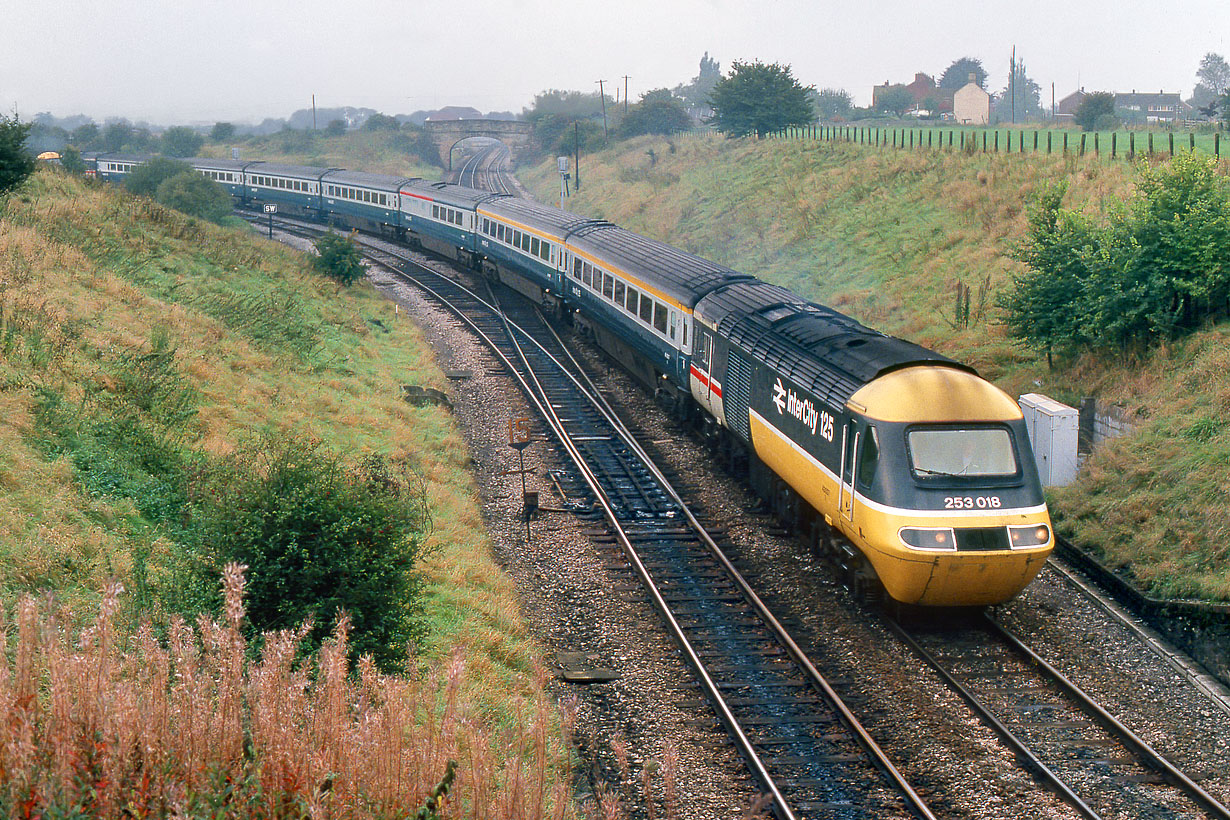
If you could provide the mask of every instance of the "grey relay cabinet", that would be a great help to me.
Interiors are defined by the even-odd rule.
[[[1077,459],[1079,414],[1077,410],[1041,394],[1031,393],[1020,396],[1018,402],[1025,419],[1041,483],[1045,486],[1061,486],[1069,484],[1075,479],[1078,464]]]

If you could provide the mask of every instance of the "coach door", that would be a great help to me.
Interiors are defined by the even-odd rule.
[[[847,422],[844,428],[845,432],[843,437],[841,462],[842,466],[840,478],[838,505],[840,515],[849,521],[854,521],[854,485],[856,472],[855,465],[860,435],[856,430],[856,425],[852,422]]]

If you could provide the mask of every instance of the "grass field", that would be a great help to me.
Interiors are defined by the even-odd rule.
[[[507,807],[498,816],[527,817],[533,796],[563,791],[567,749],[558,739],[559,715],[543,705],[537,647],[521,622],[513,583],[493,563],[470,472],[471,459],[446,410],[401,402],[398,385],[415,383],[443,388],[447,385],[419,331],[366,283],[344,290],[313,272],[306,256],[242,230],[218,228],[110,188],[44,169],[0,205],[0,618],[11,625],[15,601],[32,594],[14,618],[30,626],[21,645],[30,663],[0,668],[0,698],[70,673],[56,640],[73,640],[73,624],[89,624],[99,611],[121,638],[93,653],[86,636],[77,670],[95,669],[81,681],[81,708],[117,732],[154,730],[125,723],[124,714],[140,715],[132,700],[157,648],[129,643],[128,636],[146,614],[133,603],[137,565],[150,574],[166,572],[171,543],[125,496],[79,483],[72,460],[46,456],[34,408],[50,394],[84,407],[106,407],[122,389],[114,363],[139,361],[160,344],[174,349],[175,370],[197,411],[177,434],[202,452],[222,455],[256,432],[310,435],[349,459],[376,452],[413,465],[424,483],[433,523],[425,565],[427,638],[416,662],[439,673],[408,684],[426,721],[448,693],[453,710],[448,726],[424,722],[422,754],[464,754],[459,780],[475,808],[484,800]],[[27,727],[36,734],[22,741],[16,717],[0,733],[6,787],[15,783],[11,766],[33,765],[34,758],[13,759],[26,743],[49,741],[33,715]],[[424,768],[421,782],[399,778],[405,789],[389,812],[410,815],[443,774],[443,759]],[[302,759],[309,727],[286,723],[283,752]],[[258,685],[255,665],[230,687],[198,692],[201,698],[239,697],[236,686]],[[354,724],[336,723],[336,742],[353,751],[364,718],[360,712]],[[180,715],[182,731],[209,731],[209,709]],[[118,581],[130,592],[104,605],[103,590]],[[298,784],[314,792],[330,759],[312,761],[317,779]],[[401,749],[409,739],[392,724],[388,738]],[[332,698],[369,698],[373,695],[335,689]],[[119,688],[113,693],[88,690],[104,679]],[[203,649],[200,663],[230,662]],[[97,716],[111,702],[119,712]],[[518,797],[504,788],[515,780]]]
[[[605,219],[774,282],[848,313],[873,327],[915,341],[971,364],[1012,395],[1040,391],[1073,405],[1085,395],[1125,407],[1137,423],[1136,434],[1101,447],[1074,486],[1049,491],[1057,524],[1082,544],[1101,551],[1111,564],[1129,566],[1144,586],[1156,593],[1230,600],[1230,567],[1224,511],[1230,503],[1230,380],[1224,327],[1217,327],[1138,357],[1086,357],[1049,366],[1045,357],[1006,337],[995,302],[1021,267],[1009,254],[1025,233],[1029,198],[1045,185],[1062,180],[1070,185],[1065,205],[1104,217],[1133,193],[1132,165],[1091,157],[888,150],[811,140],[726,140],[716,135],[635,139],[581,160],[582,189],[566,203],[569,209]],[[558,201],[558,176],[553,162],[517,172],[544,202]],[[971,289],[971,316],[967,326],[955,314],[958,282]]]
[[[442,169],[425,161],[411,150],[403,135],[387,131],[366,131],[361,129],[348,132],[340,136],[327,136],[322,132],[288,131],[267,136],[238,139],[222,143],[207,143],[201,152],[203,156],[230,158],[232,146],[239,147],[241,159],[336,168],[409,177],[420,177],[434,181],[442,178]]]
[[[868,147],[927,150],[965,150],[971,153],[993,152],[1044,156],[1067,153],[1091,155],[1107,160],[1127,160],[1134,150],[1134,157],[1149,154],[1151,138],[1154,155],[1168,156],[1173,145],[1174,153],[1192,149],[1199,154],[1226,156],[1228,148],[1224,134],[1219,138],[1213,130],[1151,130],[1083,131],[1079,129],[1012,127],[935,126],[924,123],[881,125],[818,126],[813,129],[794,130],[775,138],[804,139],[854,143]]]

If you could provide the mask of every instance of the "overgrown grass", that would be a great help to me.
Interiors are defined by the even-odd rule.
[[[105,586],[119,580],[139,599],[118,612],[120,629],[133,628],[142,614],[141,591],[169,572],[174,540],[165,525],[180,485],[156,480],[184,466],[158,462],[186,449],[207,458],[222,457],[258,434],[307,437],[355,460],[369,453],[414,466],[422,481],[434,524],[422,563],[424,634],[417,661],[429,668],[457,654],[467,669],[458,700],[482,720],[479,730],[515,746],[482,754],[512,755],[534,743],[520,716],[535,714],[542,689],[535,670],[539,651],[520,620],[513,586],[492,561],[471,477],[469,455],[445,409],[414,407],[400,400],[399,384],[447,386],[418,330],[366,284],[343,290],[312,271],[307,257],[244,232],[218,228],[109,188],[45,170],[0,205],[0,600],[52,593],[61,625],[91,621]],[[552,745],[552,777],[562,771],[567,752]]]
[[[1133,357],[1085,356],[1048,365],[1045,357],[1008,338],[994,304],[1020,266],[1009,254],[1025,235],[1028,199],[1059,179],[1069,182],[1065,205],[1103,215],[1114,201],[1132,197],[1132,166],[1088,157],[906,151],[797,140],[728,140],[716,135],[632,139],[581,161],[582,190],[567,203],[574,211],[601,217],[777,283],[850,314],[873,327],[913,340],[973,365],[1012,395],[1038,391],[1075,405],[1083,395],[1126,407],[1136,417],[1137,433],[1095,452],[1075,486],[1050,492],[1058,527],[1130,570],[1153,592],[1230,600],[1230,558],[1226,550],[1226,467],[1230,465],[1230,374],[1225,327],[1210,328],[1186,341]],[[558,174],[552,162],[518,172],[525,183],[546,203],[558,197]],[[957,306],[963,288],[969,288],[969,320]]]
[[[232,565],[226,568],[223,617],[174,622],[165,643],[143,628],[129,638],[116,626],[120,586],[110,587],[93,622],[80,630],[66,629],[55,611],[27,596],[15,607],[15,635],[0,631],[0,705],[7,719],[0,726],[0,810],[7,816],[106,817],[409,817],[430,806],[435,812],[416,816],[502,820],[564,818],[570,811],[567,786],[554,777],[552,760],[560,754],[557,723],[541,693],[526,704],[517,724],[496,727],[464,696],[465,662],[456,655],[428,674],[383,675],[366,659],[353,670],[348,663],[348,624],[342,620],[316,658],[298,664],[296,650],[304,629],[265,634],[259,659],[246,653],[242,568]]]

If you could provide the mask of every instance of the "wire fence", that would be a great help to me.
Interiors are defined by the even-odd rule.
[[[977,128],[943,127],[928,128],[882,127],[847,125],[814,125],[792,128],[766,136],[771,139],[805,139],[866,145],[874,147],[921,150],[949,150],[970,153],[1069,154],[1131,160],[1141,156],[1168,158],[1183,150],[1205,152],[1220,160],[1221,131],[1206,134],[1165,132],[1111,131],[1075,132],[1055,129]]]

